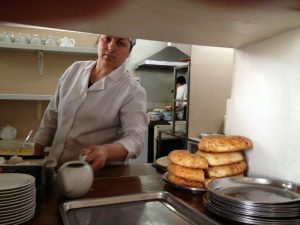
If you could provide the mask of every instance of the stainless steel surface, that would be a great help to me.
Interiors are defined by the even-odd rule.
[[[175,188],[187,191],[193,193],[201,193],[207,190],[205,189],[207,188],[196,188],[180,185],[175,184],[169,181],[167,177],[168,172],[167,174],[167,172],[163,174],[163,179],[171,186]]]
[[[153,193],[144,193],[111,197],[106,198],[86,199],[72,201],[66,202],[60,206],[60,211],[65,225],[116,225],[120,224],[125,225],[134,225],[159,224],[186,225],[190,224],[217,225],[217,223],[206,216],[200,213],[180,199],[167,192],[155,192]]]
[[[207,196],[208,196],[209,201],[215,206],[219,208],[228,210],[228,211],[233,213],[240,214],[248,216],[258,216],[272,218],[277,218],[286,217],[290,218],[299,217],[300,215],[300,210],[299,205],[294,207],[271,207],[270,205],[264,206],[265,205],[255,207],[239,204],[230,203],[223,200],[218,199],[217,197],[212,195],[208,192]]]
[[[173,67],[178,66],[187,66],[189,62],[183,62],[181,61],[189,58],[191,58],[177,48],[173,46],[167,46],[167,47],[163,49],[151,56],[136,65],[137,68],[141,66],[169,66]]]
[[[234,213],[232,213],[231,209],[227,207],[219,207],[212,203],[206,194],[203,199],[203,203],[204,207],[213,213],[219,216],[232,220],[244,223],[251,224],[263,224],[261,225],[267,224],[288,225],[293,225],[300,224],[300,218],[275,218],[257,217],[240,214]]]
[[[204,207],[210,211],[218,215],[235,221],[252,224],[300,224],[300,200],[299,185],[288,181],[274,180],[264,178],[242,177],[231,177],[229,178],[223,178],[215,180],[207,186],[208,191],[204,197],[203,202]]]
[[[21,149],[23,149],[30,138],[33,133],[33,130],[30,130],[27,136],[21,146]]]
[[[241,177],[233,177],[227,178],[218,179],[212,182],[207,186],[208,190],[221,197],[237,202],[244,204],[277,204],[297,202],[300,201],[300,186],[291,182],[285,181],[267,179],[263,178]]]

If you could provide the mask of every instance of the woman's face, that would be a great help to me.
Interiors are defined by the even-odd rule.
[[[100,35],[99,39],[98,48],[98,60],[102,65],[110,67],[112,69],[114,69],[121,65],[126,59],[129,56],[130,52],[130,42],[128,38],[116,37],[112,36]]]

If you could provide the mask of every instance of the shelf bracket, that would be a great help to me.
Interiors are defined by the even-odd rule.
[[[42,116],[42,108],[43,104],[42,101],[37,101],[36,114],[38,120],[41,120]]]
[[[39,50],[37,53],[38,53],[38,64],[39,74],[42,75],[43,75],[44,65],[44,52]]]

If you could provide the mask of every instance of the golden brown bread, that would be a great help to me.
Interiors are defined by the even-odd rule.
[[[208,168],[208,164],[206,159],[199,155],[193,154],[189,152],[186,150],[175,150],[171,152],[170,152],[168,156],[168,160],[173,163],[179,165],[186,167],[193,168],[205,169]]]
[[[251,148],[252,148],[252,142],[248,138],[240,136],[211,135],[203,138],[202,138],[198,144],[198,149],[202,151],[209,152],[231,152],[245,150]]]
[[[201,169],[189,168],[171,163],[170,163],[167,168],[168,172],[179,177],[191,180],[200,182],[204,182],[204,171]]]
[[[244,160],[244,157],[242,153],[241,152],[237,152],[219,153],[209,153],[202,151],[197,151],[195,154],[199,155],[205,158],[208,162],[209,166],[213,166],[226,165],[238,162]]]
[[[213,177],[225,177],[232,176],[243,173],[246,171],[247,167],[247,165],[245,161],[243,159],[243,161],[227,165],[221,166],[216,166],[210,167],[207,169],[207,173],[208,177],[212,178]]]
[[[199,182],[187,179],[180,177],[177,176],[171,173],[168,173],[167,177],[169,181],[175,184],[182,186],[186,186],[196,188],[204,188],[205,186],[203,182]]]

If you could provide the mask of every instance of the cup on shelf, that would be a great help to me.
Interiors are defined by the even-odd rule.
[[[75,45],[75,40],[71,38],[65,37],[64,37],[60,39],[60,45],[58,46],[63,47],[74,47]]]
[[[13,34],[11,33],[6,32],[2,32],[1,34],[0,32],[0,42],[7,43],[11,43],[13,40]]]
[[[28,44],[29,35],[24,34],[20,33],[18,34],[14,37],[14,43],[21,44]]]
[[[9,125],[7,125],[1,128],[0,138],[4,140],[12,140],[16,138],[17,131],[16,128],[13,127]]]
[[[42,45],[42,38],[37,34],[35,34],[30,38],[29,43],[29,44],[34,45]]]
[[[45,43],[44,44],[48,46],[57,46],[58,40],[57,42],[57,38],[53,37],[55,36],[50,35],[46,38],[45,39]]]

